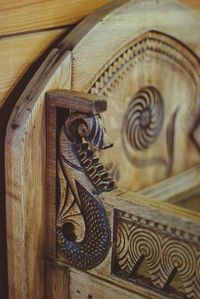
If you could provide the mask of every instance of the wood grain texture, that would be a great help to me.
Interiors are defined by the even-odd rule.
[[[175,37],[193,50],[195,54],[200,55],[199,34],[199,18],[193,14],[190,10],[179,2],[171,0],[158,2],[151,0],[147,2],[144,0],[136,1],[126,1],[117,1],[102,8],[101,13],[98,11],[82,22],[63,40],[62,45],[67,48],[73,48],[73,55],[74,59],[73,68],[73,89],[88,92],[96,78],[101,74],[102,68],[106,67],[106,63],[118,49],[120,49],[126,44],[143,33],[153,30]],[[132,6],[134,6],[134,11],[130,11]],[[113,10],[114,7],[115,10],[107,16],[107,14]],[[121,10],[117,9],[121,4]],[[87,59],[87,67],[84,66]],[[97,49],[99,54],[97,60]],[[126,14],[126,19],[122,18]],[[95,56],[90,54],[95,52]],[[143,14],[145,17],[142,21]],[[93,30],[89,30],[93,27]]]
[[[77,1],[73,0],[68,0],[66,4],[65,0],[41,1],[36,2],[32,0],[27,1],[25,0],[18,1],[14,0],[8,2],[5,0],[1,2],[0,21],[0,36],[7,35],[15,34],[17,33],[56,27],[65,26],[69,24],[73,24],[79,21],[91,13],[96,9],[102,6],[106,3],[111,2],[111,0],[81,0]],[[200,13],[200,4],[198,0],[180,0],[185,4],[192,9],[198,13]]]
[[[95,81],[90,90],[91,94],[102,94],[107,98],[108,110],[104,120],[115,147],[104,155],[104,162],[112,172],[119,185],[133,191],[139,190],[160,180],[171,176],[191,167],[199,161],[199,154],[195,144],[190,138],[190,129],[198,118],[199,104],[197,100],[199,92],[199,60],[194,56],[187,55],[187,48],[166,36],[156,32],[148,32],[134,40],[113,57]],[[187,152],[186,148],[190,148],[191,155],[184,156],[184,152]],[[191,81],[189,74],[198,71]],[[186,65],[191,60],[191,71]],[[180,148],[183,152],[180,157]],[[190,89],[188,97],[188,86]],[[185,104],[189,106],[184,108]],[[180,53],[180,61],[178,57]]]
[[[69,270],[67,267],[62,267],[59,265],[51,263],[47,261],[46,260],[45,267],[45,286],[46,284],[45,292],[45,296],[44,298],[52,299],[59,298],[68,299],[72,299],[69,295],[69,277],[70,279]]]
[[[70,270],[70,299],[81,299],[85,298],[92,299],[92,298],[97,299],[106,299],[111,298],[111,296],[117,299],[123,298],[124,299],[137,299],[148,298],[132,292],[109,283],[90,275],[76,271],[72,270],[71,272]]]
[[[10,298],[43,298],[44,294],[44,283],[40,283],[44,278],[44,259],[43,261],[45,246],[45,194],[46,152],[45,140],[46,136],[45,117],[45,104],[44,95],[47,90],[58,88],[70,88],[71,80],[71,57],[69,52],[60,58],[57,54],[56,48],[51,54],[43,65],[39,69],[36,76],[30,82],[20,98],[21,108],[13,111],[12,121],[8,127],[6,143],[8,146],[6,152],[6,169],[7,201],[8,261],[9,283],[9,294]],[[26,105],[27,99],[33,99],[28,109]],[[27,199],[29,203],[27,206]]]
[[[198,150],[190,140],[188,131],[191,126],[190,121],[198,119],[199,104],[197,100],[199,92],[199,59],[195,56],[200,54],[199,42],[200,38],[199,29],[199,18],[183,5],[176,1],[160,1],[136,1],[114,1],[113,6],[109,4],[98,13],[94,14],[75,28],[62,42],[62,48],[68,47],[73,48],[73,89],[106,96],[108,101],[108,111],[105,119],[109,132],[116,146],[104,160],[119,180],[121,186],[134,190],[145,188],[149,178],[149,185],[170,175],[175,174],[194,165],[198,162],[199,156]],[[131,167],[126,168],[128,157],[124,161],[121,137],[121,129],[126,115],[122,112],[126,108],[129,113],[128,103],[142,90],[148,86],[155,87],[163,99],[164,119],[159,122],[163,124],[160,135],[164,134],[164,139],[158,139],[154,145],[157,151],[156,155],[151,150],[136,151],[136,162],[141,159],[142,153],[146,155],[141,167],[144,174],[140,175],[139,163],[133,163],[134,173],[131,173]],[[185,148],[184,153],[188,150],[194,154],[185,157],[175,150],[180,144],[180,148]],[[147,169],[143,166],[156,160],[157,168],[152,165]],[[126,169],[126,175],[120,174],[120,163],[122,169]],[[191,98],[196,107],[192,112]],[[191,71],[196,73],[191,81],[190,77]],[[185,66],[189,61],[192,68]],[[188,108],[183,108],[188,103]],[[134,7],[132,13],[130,7]],[[84,64],[87,58],[87,66]],[[134,183],[130,177],[134,178]],[[193,32],[192,36],[189,32]]]
[[[110,193],[104,193],[101,198],[109,218],[113,235],[113,244],[107,257],[104,262],[94,269],[88,271],[92,276],[87,275],[88,286],[94,279],[98,284],[111,283],[112,289],[119,288],[125,293],[125,289],[130,291],[136,296],[144,298],[174,298],[185,298],[183,294],[187,294],[188,298],[196,298],[199,289],[198,278],[198,268],[195,261],[199,261],[200,222],[198,213],[192,212],[164,203],[160,203],[135,193],[125,191],[121,189],[117,189]],[[84,278],[80,279],[79,283],[73,283],[74,276],[70,274],[70,294],[79,297],[87,292],[93,296],[101,296],[97,288],[92,285],[86,290],[82,284]],[[138,260],[144,256],[146,257],[147,268],[140,277],[134,276],[134,265],[131,264],[134,259]],[[173,288],[167,288],[163,290],[163,279],[171,283],[171,280],[167,278],[172,275],[175,267],[180,271],[180,275],[184,288],[179,285],[178,281],[174,281]],[[63,265],[67,263],[63,257],[54,262]],[[119,262],[121,268],[115,268],[114,260]],[[148,286],[149,278],[151,286],[148,290],[144,285]],[[159,250],[158,245],[163,242],[163,246]],[[157,271],[161,271],[161,275],[156,276]],[[70,273],[76,272],[74,269],[70,269]],[[87,276],[81,272],[80,277]],[[120,298],[120,295],[116,293],[116,298]],[[142,277],[150,274],[147,279]],[[177,249],[171,251],[171,246]],[[136,267],[136,273],[140,264],[140,263]],[[120,235],[118,240],[116,233]],[[163,257],[163,249],[166,253]],[[105,286],[106,294],[109,297]],[[130,256],[127,254],[130,250]],[[116,275],[109,275],[111,273]]]
[[[200,4],[199,0],[181,0],[184,4],[191,8],[198,13],[200,13]]]
[[[66,88],[72,88],[81,91],[88,91],[107,65],[107,61],[113,57],[117,52],[140,34],[152,29],[161,31],[165,34],[172,34],[176,38],[184,43],[199,56],[199,20],[195,18],[191,12],[175,1],[161,2],[151,0],[147,1],[118,1],[96,13],[81,24],[50,53],[45,62],[46,72],[40,77],[42,68],[37,75],[33,77],[30,83],[22,93],[12,113],[7,131],[6,148],[6,174],[7,194],[8,243],[10,248],[9,273],[10,290],[11,298],[34,298],[43,292],[42,287],[35,294],[32,287],[43,280],[42,273],[34,272],[35,281],[32,279],[34,270],[40,268],[32,266],[27,278],[27,267],[33,264],[38,266],[39,258],[44,252],[44,233],[41,229],[43,225],[45,186],[45,140],[44,99],[41,95],[43,89],[56,88],[61,88],[60,84],[46,86],[41,83],[48,73],[48,78],[62,81],[68,68],[63,63],[62,72],[55,66],[55,74],[49,72],[53,63],[65,61],[61,59],[67,50],[71,50],[73,59],[72,64],[72,84],[62,84]],[[172,227],[180,230],[184,228],[191,235],[194,231],[199,235],[199,214],[184,210],[170,205],[157,203],[151,200],[147,201],[143,196],[125,193],[122,189],[102,199],[106,205],[111,227],[113,227],[114,208],[145,218],[155,219],[164,226],[171,223]],[[111,249],[104,262],[90,273],[95,276],[149,298],[166,298],[165,294],[161,295],[138,285],[133,285],[118,278],[111,277]],[[33,232],[33,224],[37,228],[35,234],[29,235],[29,232]],[[31,249],[32,244],[41,250]],[[36,197],[38,209],[35,209]],[[12,251],[17,252],[13,258]],[[68,65],[71,71],[71,61]],[[38,82],[38,75],[41,80]],[[41,242],[41,247],[37,245]]]
[[[27,1],[25,0],[18,1],[16,0],[8,1],[4,0],[1,2],[0,21],[0,36],[13,34],[30,31],[64,26],[76,23],[91,13],[96,9],[100,7],[111,0],[78,0],[80,1],[72,0],[68,0],[67,2],[63,0],[43,1],[38,1],[36,2],[32,0]]]
[[[66,108],[70,110],[74,110],[79,112],[91,114],[98,114],[105,111],[107,108],[107,104],[103,97],[71,91],[63,90],[57,90],[53,91],[47,92],[47,100],[49,105],[60,108]]]
[[[140,193],[151,198],[158,199],[156,200],[162,201],[160,200],[171,202],[178,202],[187,198],[189,200],[188,196],[194,196],[191,194],[197,194],[199,189],[200,181],[200,169],[199,165],[197,165],[192,168],[188,170],[184,171],[177,175],[164,180],[158,183],[153,184],[153,185],[146,188],[142,189]]]
[[[0,97],[0,108],[4,103],[8,95],[11,91],[16,83],[22,77],[25,72],[44,50],[62,34],[65,30],[52,30],[54,31],[49,31],[38,33],[29,34],[10,38],[2,38],[0,41],[0,67],[1,71],[0,80],[1,84]]]
[[[3,75],[0,79],[1,84],[0,97],[0,108],[5,101],[7,96],[12,89],[14,85],[21,77],[25,71],[42,51],[56,38],[66,30],[64,29],[60,30],[56,30],[39,33],[30,34],[17,37],[7,38],[1,39],[0,44],[1,44],[0,51],[0,66]],[[70,11],[68,5],[64,6],[62,2],[56,1],[35,3],[31,2],[28,4],[23,1],[17,2],[13,1],[9,3],[3,2],[0,14],[2,14],[2,23],[0,27],[5,36],[7,31],[4,27],[6,24],[11,25],[18,17],[19,19],[13,26],[14,30],[20,27],[18,22],[26,23],[21,27],[25,26],[28,19],[30,22],[29,27],[35,30],[34,25],[33,26],[34,20],[30,21],[32,16],[40,24],[41,24],[39,19],[43,10],[44,13],[44,19],[52,20],[52,15],[55,17],[54,24],[51,26],[56,26],[56,21],[62,20],[62,17],[55,19],[57,15],[51,14],[47,15],[49,9],[53,9],[54,5],[59,7],[58,11],[64,15],[66,14],[65,7],[68,13]],[[88,11],[85,15],[89,14],[90,12],[104,3],[99,1],[90,3],[85,3],[83,1],[78,4],[73,3],[73,0],[71,4],[76,14],[80,4],[81,9],[88,9]],[[195,7],[198,5],[198,1],[191,1],[191,5]],[[34,16],[34,10],[40,11],[36,19]],[[40,8],[40,5],[47,5],[48,9],[44,9]],[[16,17],[12,17],[12,21],[9,20],[9,14],[13,14]],[[31,17],[27,12],[31,10]],[[65,19],[64,24],[68,24]],[[48,23],[47,28],[51,27]],[[5,10],[2,8],[5,7]],[[52,8],[50,8],[51,4]]]

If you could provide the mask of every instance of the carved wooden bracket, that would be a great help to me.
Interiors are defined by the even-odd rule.
[[[114,182],[104,168],[95,152],[106,148],[112,146],[109,141],[99,113],[104,112],[107,106],[106,101],[98,97],[74,92],[62,91],[55,91],[47,93],[47,195],[48,215],[47,219],[48,223],[48,243],[49,255],[58,256],[62,257],[70,265],[83,270],[93,268],[103,261],[107,254],[110,247],[110,241],[111,237],[109,221],[104,208],[99,198],[99,193],[110,191],[114,188]]]

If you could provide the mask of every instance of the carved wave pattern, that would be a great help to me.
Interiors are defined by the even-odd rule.
[[[133,279],[139,283],[149,286],[161,291],[166,292],[169,290],[170,285],[173,281],[177,272],[181,280],[183,288],[181,292],[177,288],[175,292],[181,299],[183,294],[187,298],[199,298],[200,290],[200,247],[194,242],[189,242],[183,238],[185,235],[187,239],[187,233],[181,231],[181,238],[175,237],[173,233],[169,233],[170,230],[175,232],[173,229],[159,225],[145,219],[140,219],[139,223],[131,219],[132,215],[125,214],[122,218],[116,213],[117,217],[115,235],[115,249],[113,252],[113,273],[121,277],[128,279]],[[137,273],[144,259],[151,281],[149,281],[144,277],[139,279]]]
[[[162,96],[156,88],[150,86],[140,90],[133,98],[130,102],[124,114],[122,125],[122,131],[124,136],[126,136],[128,142],[134,150],[140,150],[147,149],[150,145],[154,143],[158,136],[160,132],[162,126],[164,115],[164,106]]]

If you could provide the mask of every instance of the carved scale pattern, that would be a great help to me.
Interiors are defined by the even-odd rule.
[[[117,275],[121,277],[137,280],[137,271],[144,259],[151,278],[151,286],[163,292],[173,279],[176,272],[178,272],[183,286],[185,295],[189,298],[199,298],[200,290],[200,248],[197,244],[199,237],[187,233],[161,224],[118,211],[116,213],[115,245],[115,249],[113,253],[113,272]],[[141,284],[146,284],[144,279]]]
[[[58,177],[57,190],[60,195],[59,199],[56,230],[57,236],[58,254],[67,261],[69,265],[83,270],[94,268],[104,260],[107,255],[110,245],[111,232],[108,218],[105,210],[99,199],[99,193],[111,191],[115,186],[114,182],[98,159],[95,155],[95,150],[100,150],[105,149],[111,146],[102,121],[99,115],[91,115],[82,113],[72,113],[68,116],[66,115],[65,120],[61,126],[58,141]]]
[[[65,253],[65,257],[69,264],[81,269],[90,269],[102,262],[106,255],[109,249],[110,239],[109,224],[105,209],[103,207],[99,202],[95,200],[87,190],[77,182],[77,186],[82,202],[82,214],[85,221],[86,227],[85,236],[82,242],[72,242],[68,240],[64,235],[61,228],[57,227],[58,244],[60,248]]]

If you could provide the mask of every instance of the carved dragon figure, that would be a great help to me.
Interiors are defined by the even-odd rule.
[[[111,191],[114,187],[114,183],[112,179],[105,170],[103,165],[99,163],[98,157],[94,155],[95,150],[101,150],[112,146],[108,141],[107,135],[101,119],[99,115],[94,115],[71,113],[65,122],[61,129],[59,139],[59,162],[64,176],[67,181],[76,203],[84,220],[85,226],[85,233],[82,240],[78,241],[73,237],[70,238],[66,233],[62,225],[57,225],[57,238],[58,244],[69,264],[80,269],[90,269],[95,267],[103,261],[107,255],[110,245],[110,239],[111,237],[109,221],[104,208],[98,196],[102,192]]]

